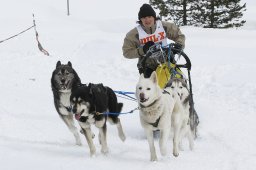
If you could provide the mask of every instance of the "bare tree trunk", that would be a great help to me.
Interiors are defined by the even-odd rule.
[[[69,8],[69,0],[67,0],[67,15],[69,16],[70,15]]]
[[[214,0],[211,0],[211,9],[210,22],[210,28],[213,28],[214,24]]]
[[[183,13],[184,11],[183,20],[183,24],[186,25],[187,25],[187,9],[186,8],[187,4],[187,0],[183,0]]]

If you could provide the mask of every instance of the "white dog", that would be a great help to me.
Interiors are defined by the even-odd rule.
[[[187,137],[189,144],[190,149],[193,150],[194,144],[193,137],[193,133],[190,127],[190,123],[189,114],[190,114],[189,107],[190,109],[189,102],[189,91],[188,91],[186,82],[182,79],[178,78],[174,78],[169,81],[165,88],[168,92],[177,93],[179,96],[182,103],[183,108],[184,112],[180,112],[179,120],[176,118],[177,121],[179,121],[177,126],[180,127],[179,133],[180,137],[179,142],[180,140],[180,147],[182,147],[182,139],[185,137]],[[175,121],[175,117],[174,116],[172,120]]]
[[[141,75],[137,84],[136,89],[136,95],[138,102],[140,110],[140,118],[141,124],[145,131],[148,141],[150,149],[151,156],[150,161],[157,161],[157,157],[154,144],[153,131],[160,130],[160,137],[159,141],[160,151],[163,156],[166,155],[166,147],[171,128],[171,122],[172,116],[176,117],[175,118],[174,126],[176,127],[176,123],[179,118],[178,113],[183,111],[181,104],[182,103],[178,104],[179,99],[178,95],[173,95],[168,92],[161,89],[158,84],[156,72],[153,72],[149,78],[144,78],[144,74]],[[177,127],[174,132],[173,147],[173,155],[178,157],[179,129],[181,129]]]

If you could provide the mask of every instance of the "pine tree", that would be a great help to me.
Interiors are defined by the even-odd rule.
[[[150,4],[156,9],[160,9],[160,13],[159,13],[161,17],[165,17],[165,20],[172,20],[175,24],[180,25],[192,25],[194,22],[191,17],[190,17],[192,13],[191,9],[188,8],[188,4],[196,1],[194,0],[150,0]]]
[[[166,21],[167,20],[171,20],[178,25],[191,25],[200,26],[208,28],[221,28],[238,27],[242,26],[247,21],[241,20],[243,13],[246,9],[246,4],[240,5],[240,0],[150,0],[150,4],[156,9],[160,9],[160,16],[164,17]]]
[[[243,26],[243,24],[247,21],[241,19],[243,15],[243,13],[246,9],[246,3],[241,6],[240,5],[240,0],[201,0],[199,4],[197,6],[197,14],[194,9],[192,16],[192,17],[196,22],[197,23],[194,25],[201,26],[208,28],[223,28],[238,27]]]

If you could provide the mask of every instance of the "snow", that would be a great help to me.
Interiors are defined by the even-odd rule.
[[[32,14],[34,12],[41,45],[49,52],[51,56],[46,56],[38,50],[33,29],[19,36],[0,44],[0,95],[0,170],[9,170],[24,169],[75,170],[83,169],[106,170],[137,170],[146,169],[163,170],[167,169],[178,170],[182,169],[201,170],[254,170],[256,166],[256,147],[255,126],[256,98],[255,59],[254,51],[256,47],[256,21],[255,17],[256,3],[252,0],[247,0],[247,10],[245,14],[246,24],[243,28],[222,30],[190,27],[180,27],[186,36],[186,51],[192,62],[192,68],[191,72],[195,105],[200,118],[199,137],[195,142],[195,149],[190,151],[186,142],[178,158],[172,156],[171,151],[172,147],[171,140],[168,149],[169,157],[161,157],[157,139],[155,144],[159,161],[154,163],[149,161],[149,147],[143,130],[139,121],[138,111],[132,114],[120,116],[127,139],[124,143],[118,138],[116,127],[108,125],[108,144],[111,152],[106,156],[100,153],[100,146],[96,137],[94,141],[97,149],[97,155],[91,159],[85,138],[81,135],[83,146],[76,146],[74,138],[57,114],[53,102],[53,97],[50,84],[50,78],[58,60],[64,63],[71,61],[83,83],[93,82],[106,84],[116,90],[134,91],[139,76],[136,66],[137,60],[125,59],[122,55],[122,43],[126,33],[136,25],[138,9],[146,0],[137,0],[121,1],[117,0],[101,1],[97,0],[91,1],[78,0],[70,2],[70,16],[66,15],[66,2],[59,0],[52,1],[48,0],[41,1],[37,0],[9,0],[0,3],[0,18],[1,24],[0,41],[33,25]],[[137,107],[136,102],[118,98],[124,105],[123,112],[129,111]],[[98,133],[97,129],[93,128],[94,133]]]

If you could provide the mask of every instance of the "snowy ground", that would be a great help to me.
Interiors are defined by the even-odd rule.
[[[128,60],[123,57],[121,48],[125,34],[136,25],[138,9],[146,0],[137,0],[123,1],[115,0],[103,1],[95,0],[95,2],[79,0],[70,2],[70,16],[66,16],[66,3],[59,0],[52,1],[48,0],[41,1],[37,0],[8,0],[0,3],[0,18],[1,24],[0,41],[32,25],[32,13],[35,14],[39,39],[43,46],[51,55],[46,57],[38,50],[33,29],[0,45],[0,95],[0,170],[64,169],[125,170],[136,170],[147,169],[162,170],[169,169],[176,170],[181,169],[200,170],[254,170],[256,166],[256,139],[255,135],[256,127],[255,123],[256,115],[256,80],[253,75],[255,74],[256,24],[255,14],[256,4],[253,0],[248,0],[245,16],[247,23],[243,28],[223,30],[207,29],[188,27],[180,27],[187,37],[185,50],[192,62],[192,77],[195,105],[200,118],[199,138],[195,142],[195,151],[190,151],[186,145],[184,150],[177,159],[171,155],[171,141],[168,149],[170,153],[166,159],[160,156],[158,145],[156,142],[157,153],[160,160],[156,163],[149,162],[149,148],[142,128],[139,121],[138,112],[128,115],[122,115],[121,119],[127,139],[124,143],[119,140],[115,126],[108,126],[108,141],[110,152],[107,156],[101,155],[97,138],[95,142],[97,147],[97,156],[90,159],[88,147],[84,138],[82,147],[74,146],[74,138],[59,118],[53,104],[53,98],[50,85],[50,78],[57,61],[60,60],[65,63],[70,60],[84,83],[92,82],[97,83],[101,82],[117,90],[134,91],[138,78],[136,60]],[[132,110],[137,106],[135,102],[119,98],[124,104],[123,112]]]

